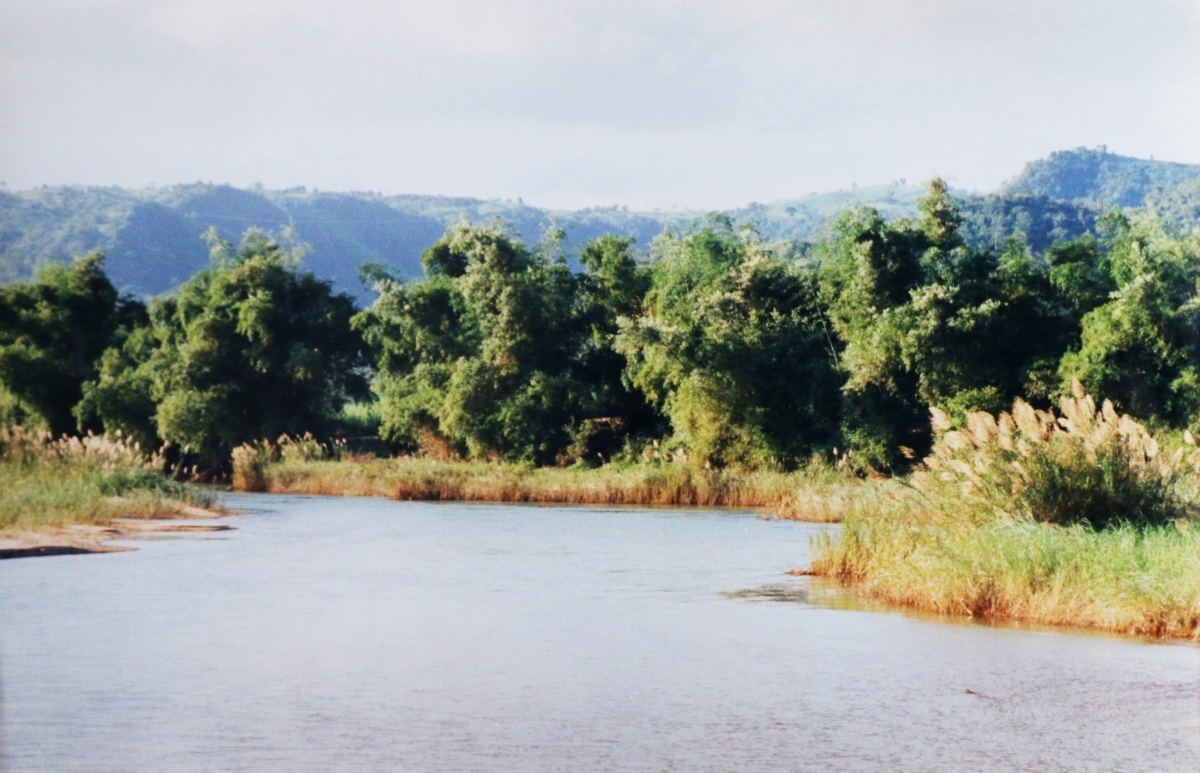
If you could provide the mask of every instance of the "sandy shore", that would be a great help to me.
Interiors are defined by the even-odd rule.
[[[190,507],[177,514],[154,519],[126,519],[118,518],[107,524],[81,524],[24,531],[0,531],[0,559],[61,555],[128,551],[136,548],[106,544],[115,540],[127,540],[150,534],[177,533],[200,533],[233,530],[232,526],[217,524],[178,524],[177,519],[209,519],[221,517],[229,513]]]

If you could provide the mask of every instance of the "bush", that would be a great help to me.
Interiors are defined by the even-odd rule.
[[[879,599],[941,613],[1093,627],[1111,631],[1191,638],[1200,637],[1200,530],[1193,529],[1185,487],[1195,486],[1198,456],[1191,434],[1183,434],[1187,445],[1166,455],[1144,427],[1127,416],[1119,416],[1107,400],[1099,410],[1076,383],[1074,396],[1062,401],[1060,417],[1017,401],[1011,413],[969,415],[966,430],[948,432],[949,416],[934,411],[934,423],[943,432],[907,495],[858,500],[838,533],[819,538],[811,571],[851,583],[858,592]]]
[[[1171,456],[1164,455],[1147,429],[1128,416],[1119,416],[1107,399],[1099,411],[1076,381],[1074,396],[1061,401],[1062,415],[1036,410],[1022,400],[1016,400],[1011,413],[1001,413],[997,419],[982,411],[968,416],[966,430],[949,431],[950,417],[933,408],[933,426],[943,431],[925,465],[927,469],[913,474],[913,485],[927,496],[930,508],[952,517],[968,515],[978,522],[1027,518],[1042,523],[1060,525],[1082,523],[1100,529],[1123,523],[1134,525],[1162,524],[1188,515],[1188,505],[1176,491],[1183,471],[1193,466],[1200,457],[1194,450],[1185,460],[1182,449]]]
[[[60,525],[75,522],[104,522],[114,517],[147,517],[184,511],[189,505],[209,505],[212,498],[198,489],[164,474],[165,462],[161,455],[144,455],[137,443],[118,437],[88,436],[55,440],[46,432],[34,434],[18,427],[0,426],[0,528],[25,528]]]

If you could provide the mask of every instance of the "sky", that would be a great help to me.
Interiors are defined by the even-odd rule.
[[[727,208],[861,185],[944,176],[961,189],[988,191],[1019,173],[1024,163],[1058,149],[1104,145],[1119,154],[1200,163],[1200,0],[628,0],[0,0],[0,177],[11,190],[58,184],[145,186],[197,181],[517,199],[558,209],[619,204],[636,209]]]

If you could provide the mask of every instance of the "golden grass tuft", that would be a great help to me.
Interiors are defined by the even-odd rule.
[[[279,442],[245,445],[234,452],[234,486],[237,490],[353,496],[381,496],[399,500],[663,506],[715,506],[766,509],[779,518],[826,522],[837,521],[866,484],[843,470],[820,468],[793,473],[728,470],[706,470],[671,462],[637,465],[608,465],[598,468],[541,468],[517,464],[453,461],[416,457],[384,459],[358,458],[328,448],[325,459],[291,452],[297,441],[282,437]]]
[[[1200,640],[1200,530],[1192,529],[1191,500],[1180,491],[1194,489],[1196,453],[1190,446],[1165,455],[1148,431],[1128,416],[1118,416],[1108,402],[1097,410],[1093,401],[1079,390],[1062,404],[1061,415],[1036,411],[1018,400],[1011,414],[971,416],[964,431],[945,432],[904,495],[856,500],[838,533],[818,539],[812,571],[832,577],[865,596],[943,614],[1018,620],[1041,624],[1076,626],[1115,632]],[[935,425],[947,430],[946,417],[934,413]]]
[[[162,457],[144,454],[138,446],[122,439],[96,436],[53,438],[46,433],[34,434],[18,427],[0,426],[0,530],[26,530],[80,523],[107,523],[116,518],[149,518],[186,512],[190,507],[211,505],[212,497],[194,487],[171,479],[162,473],[164,465]]]

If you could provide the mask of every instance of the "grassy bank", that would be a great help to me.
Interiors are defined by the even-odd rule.
[[[1200,639],[1200,531],[1174,526],[1139,528],[1128,526],[1099,530],[1083,525],[1054,528],[1026,519],[965,528],[935,522],[917,508],[867,509],[848,515],[840,536],[819,541],[813,572],[835,577],[860,594],[883,601],[949,615],[1018,620],[1041,624],[1076,626],[1123,633]]]
[[[839,521],[854,500],[872,495],[879,484],[868,484],[840,470],[825,468],[789,473],[695,469],[681,464],[606,466],[594,469],[542,468],[515,464],[441,461],[412,457],[384,459],[327,458],[330,453],[318,444],[303,441],[273,446],[244,447],[235,452],[234,483],[235,490],[358,496],[381,496],[403,500],[670,506],[722,506],[766,509],[778,517],[821,522]]]
[[[161,474],[161,459],[148,459],[130,444],[98,437],[90,437],[54,440],[17,429],[0,427],[0,531],[10,532],[80,524],[104,524],[115,518],[147,518],[185,513],[189,508],[211,506],[213,498],[194,487],[171,479]]]
[[[1087,397],[1066,401],[1061,417],[1022,407],[997,419],[978,413],[967,430],[946,433],[905,496],[859,503],[847,516],[839,535],[818,541],[813,572],[834,578],[864,596],[944,614],[1018,620],[1041,624],[1077,626],[1122,633],[1200,639],[1200,523],[1194,519],[1196,451],[1182,448],[1168,455],[1141,426],[1106,406],[1098,412]]]

